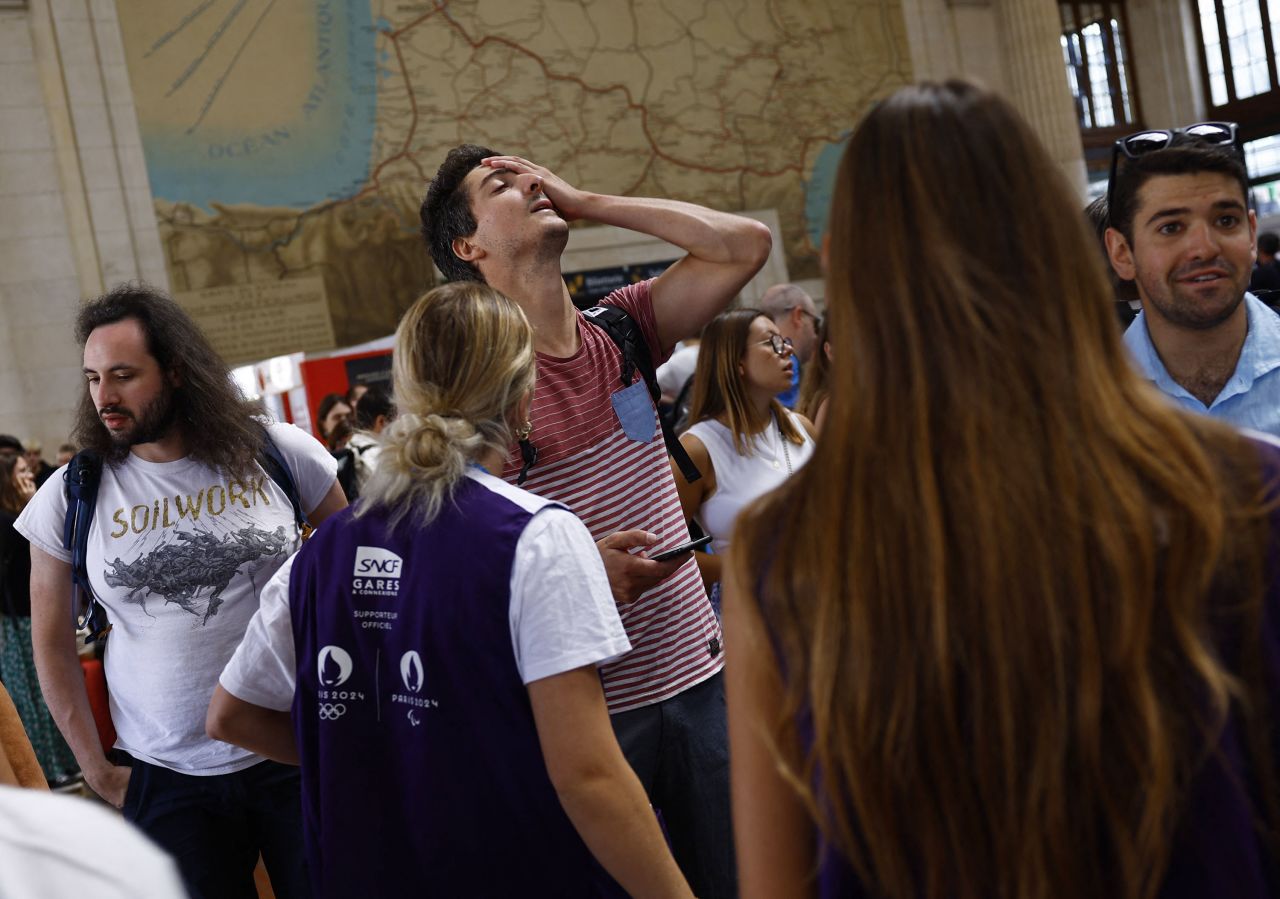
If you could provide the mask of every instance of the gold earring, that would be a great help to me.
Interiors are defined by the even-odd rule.
[[[522,441],[527,440],[531,433],[533,427],[530,421],[526,420],[516,431],[516,436],[517,440]]]

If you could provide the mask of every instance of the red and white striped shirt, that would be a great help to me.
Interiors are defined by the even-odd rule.
[[[580,349],[568,359],[538,353],[538,375],[530,417],[538,458],[523,486],[534,493],[563,503],[582,519],[596,541],[621,530],[642,529],[658,535],[659,543],[645,551],[650,555],[690,539],[655,411],[652,435],[643,443],[626,437],[610,398],[621,386],[621,352],[608,334],[578,313]],[[665,700],[711,677],[723,667],[722,636],[695,563],[691,558],[671,577],[619,609],[633,651],[600,671],[610,712],[625,711]],[[602,303],[621,307],[638,323],[656,365],[666,358],[657,338],[649,280],[614,291]],[[518,452],[508,459],[502,476],[513,484],[522,465]]]

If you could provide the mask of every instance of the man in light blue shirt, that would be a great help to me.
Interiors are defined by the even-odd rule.
[[[1247,332],[1233,373],[1219,392],[1207,405],[1172,378],[1162,362],[1143,315],[1139,315],[1124,334],[1124,342],[1139,370],[1163,392],[1187,409],[1221,418],[1237,426],[1280,436],[1280,315],[1252,295],[1246,292],[1242,306],[1246,313]]]
[[[1138,368],[1164,393],[1185,408],[1280,437],[1280,316],[1246,291],[1255,258],[1256,215],[1247,205],[1247,179],[1232,124],[1206,123],[1172,131],[1147,131],[1118,140],[1111,187],[1110,223],[1106,238],[1111,264],[1120,278],[1135,281],[1144,310],[1126,330],[1124,340]]]

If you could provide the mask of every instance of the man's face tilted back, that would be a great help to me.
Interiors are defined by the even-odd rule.
[[[94,328],[85,342],[83,364],[89,392],[102,423],[117,446],[131,446],[153,442],[166,436],[173,423],[173,377],[165,373],[148,350],[145,332],[137,319],[127,318]]]
[[[1250,277],[1254,256],[1255,214],[1249,210],[1239,182],[1228,174],[1207,171],[1184,174],[1151,176],[1138,190],[1131,237],[1112,255],[1118,275],[1136,282],[1145,312],[1176,326],[1196,330],[1213,329],[1229,319],[1241,305]]]
[[[542,190],[539,180],[529,173],[518,174],[504,169],[481,165],[469,172],[459,189],[465,193],[476,224],[473,234],[454,240],[454,254],[481,268],[512,263],[525,258],[553,256],[558,259],[567,241],[568,225]]]

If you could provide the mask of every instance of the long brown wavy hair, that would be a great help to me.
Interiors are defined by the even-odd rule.
[[[1229,711],[1242,717],[1260,796],[1276,796],[1257,644],[1267,529],[1257,447],[1223,426],[1178,412],[1130,369],[1114,326],[1109,287],[1069,186],[1035,135],[1004,100],[965,82],[906,87],[877,105],[852,136],[840,166],[832,212],[827,296],[834,356],[828,421],[810,464],[742,515],[735,542],[738,581],[752,586],[773,637],[785,686],[783,715],[762,725],[780,748],[804,736],[798,765],[779,749],[779,762],[824,837],[843,851],[874,895],[889,897],[1151,897],[1159,887],[1192,775],[1215,746]],[[1229,632],[1244,635],[1241,661],[1228,666],[1215,638]],[[920,247],[929,247],[931,265],[919,266]]]
[[[94,329],[131,318],[137,320],[145,335],[148,350],[164,372],[180,375],[182,383],[173,393],[173,422],[185,435],[188,458],[239,476],[253,471],[256,458],[265,440],[262,403],[244,397],[230,370],[189,313],[168,296],[144,283],[121,283],[105,295],[86,301],[77,313],[75,336],[82,349]],[[82,385],[72,438],[80,447],[94,451],[110,464],[119,464],[129,455],[129,447],[113,442],[86,387]]]
[[[769,318],[762,310],[751,308],[737,308],[719,314],[705,325],[702,332],[691,393],[689,420],[690,424],[724,415],[726,427],[732,432],[736,451],[744,455],[749,451],[751,437],[769,426],[769,418],[761,416],[749,401],[745,381],[740,369],[748,344],[750,328],[757,318]],[[804,443],[804,435],[785,413],[781,404],[776,398],[770,401],[770,416],[777,422],[783,438],[797,445]]]
[[[819,325],[815,348],[809,360],[803,367],[799,391],[794,410],[812,421],[816,421],[818,412],[829,393],[830,361],[824,348],[830,339],[829,330],[829,319],[824,317]]]

